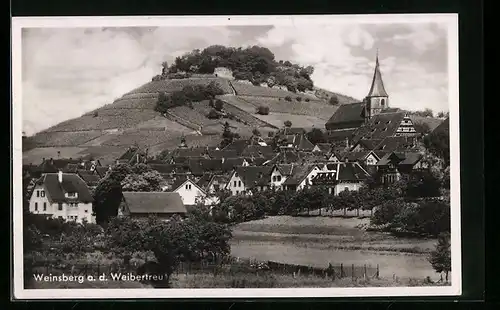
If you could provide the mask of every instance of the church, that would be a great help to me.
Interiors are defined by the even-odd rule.
[[[376,59],[376,63],[370,89],[367,95],[362,102],[341,105],[326,123],[325,125],[327,137],[332,144],[345,143],[345,147],[353,151],[359,151],[364,150],[368,151],[375,150],[394,151],[402,144],[415,144],[414,138],[418,135],[414,127],[411,119],[407,113],[397,108],[391,108],[388,94],[385,88],[377,54]],[[391,150],[386,149],[387,145],[390,145]]]

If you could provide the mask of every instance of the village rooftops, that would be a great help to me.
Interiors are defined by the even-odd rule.
[[[384,139],[390,136],[395,136],[397,130],[405,117],[406,112],[396,112],[386,113],[384,110],[380,113],[375,115],[371,118],[367,124],[365,124],[358,129],[353,139],[356,142],[362,139],[366,140],[377,139]]]
[[[88,203],[93,202],[93,197],[87,185],[83,179],[76,174],[64,173],[61,172],[57,173],[48,173],[42,176],[36,183],[44,185],[47,191],[47,197],[52,203],[79,202]],[[66,197],[66,193],[75,193],[77,194],[76,198],[70,198]]]
[[[360,182],[366,180],[370,175],[360,164],[353,162],[351,163],[332,163],[326,165],[328,170],[319,172],[312,179],[312,183],[321,182]]]
[[[237,156],[241,155],[247,146],[250,145],[250,141],[248,140],[236,140],[234,141],[222,149],[225,151],[230,151],[228,150],[234,151],[239,155]]]
[[[286,185],[299,185],[309,174],[315,167],[319,167],[315,164],[307,164],[303,165],[297,165],[293,167],[292,174],[287,178],[283,184]]]
[[[265,166],[239,166],[241,167],[236,167],[235,171],[242,180],[246,187],[251,188],[255,186],[262,185],[267,185],[269,182],[269,178],[273,167]]]
[[[184,214],[187,212],[180,195],[175,192],[123,192],[123,197],[128,213],[133,214]]]

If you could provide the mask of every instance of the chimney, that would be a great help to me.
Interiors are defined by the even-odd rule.
[[[53,164],[54,163],[53,158],[50,158],[50,163]]]
[[[58,173],[58,182],[61,183],[62,183],[63,174],[61,170],[59,170]]]
[[[345,140],[346,146],[346,148],[349,148],[349,139],[347,136]]]
[[[223,156],[221,160],[222,162],[223,164],[225,162],[225,158]]]

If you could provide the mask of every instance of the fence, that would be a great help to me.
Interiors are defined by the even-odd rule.
[[[251,259],[230,258],[216,262],[180,262],[174,273],[177,274],[218,274],[255,273],[270,272],[287,275],[301,276],[300,275],[308,276],[312,275],[320,277],[343,278],[350,278],[354,279],[363,278],[379,278],[380,271],[378,263],[375,267],[371,265],[337,264],[336,265],[330,264],[325,268],[321,268],[304,265],[289,264],[271,261],[264,262]],[[33,273],[37,274],[54,275],[65,273],[73,275],[95,275],[117,273],[137,272],[139,266],[132,265],[127,266],[116,264],[107,265],[93,264],[69,264],[63,265],[45,264],[40,262],[32,266]]]

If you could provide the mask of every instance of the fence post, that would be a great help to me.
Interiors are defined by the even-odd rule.
[[[377,264],[376,277],[378,280],[379,276],[379,264]]]
[[[351,273],[352,279],[353,281],[355,277],[354,272],[354,264],[352,264],[352,270],[351,268],[352,275]]]
[[[363,276],[365,281],[367,278],[367,267],[365,263],[364,265],[364,275]]]
[[[344,276],[343,267],[343,263],[341,263],[340,266],[340,278],[343,278]]]

